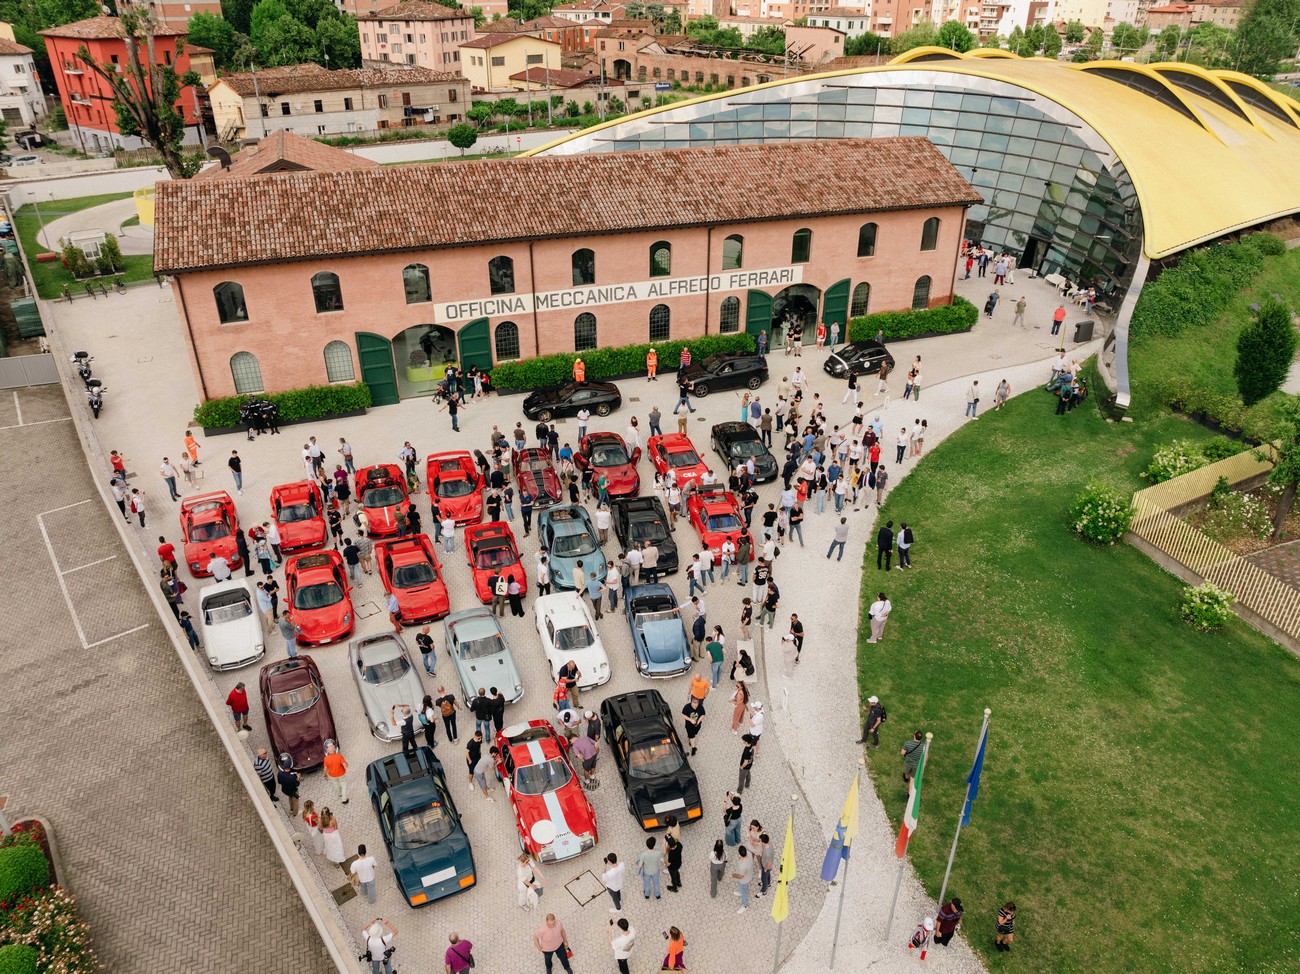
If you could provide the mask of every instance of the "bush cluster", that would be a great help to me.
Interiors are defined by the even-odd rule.
[[[38,970],[63,974],[91,974],[102,970],[92,947],[89,926],[80,916],[74,898],[56,885],[43,890],[31,897],[22,899],[0,917],[0,938],[10,943],[26,944],[35,948],[38,955]]]
[[[1175,440],[1169,444],[1160,448],[1155,452],[1147,469],[1141,475],[1155,484],[1159,484],[1195,470],[1211,462],[1197,446],[1181,440]]]
[[[269,394],[258,394],[257,398],[273,401],[279,408],[280,422],[289,422],[324,418],[369,407],[371,403],[370,389],[363,382],[344,385],[312,386]],[[239,409],[249,396],[237,396],[212,399],[197,406],[194,412],[194,423],[205,428],[240,426]]]
[[[1226,489],[1222,489],[1216,484],[1203,529],[1209,536],[1221,542],[1227,542],[1244,536],[1261,540],[1268,538],[1272,532],[1272,521],[1267,505],[1255,497]],[[1226,478],[1220,478],[1223,487],[1227,488]]]
[[[573,363],[578,353],[559,353],[497,364],[491,372],[493,387],[500,391],[530,390],[551,387],[571,380]],[[666,372],[678,368],[682,349],[689,345],[694,362],[720,352],[753,352],[755,347],[753,337],[743,332],[731,334],[703,336],[691,339],[653,343],[658,355],[658,369]],[[647,343],[610,348],[598,348],[581,353],[587,380],[592,381],[645,373],[646,354],[651,346]]]
[[[1269,438],[1270,434],[1266,417],[1245,406],[1239,397],[1222,394],[1206,388],[1194,385],[1186,379],[1177,378],[1153,387],[1153,392],[1162,402],[1187,413],[1200,414],[1220,424],[1223,429],[1240,434],[1256,442],[1261,442]]]
[[[41,848],[33,842],[23,842],[0,850],[0,905],[48,885],[50,881],[49,865]]]
[[[1076,498],[1069,512],[1069,521],[1071,529],[1084,538],[1099,544],[1113,545],[1122,539],[1129,529],[1135,512],[1128,500],[1112,487],[1094,479]]]
[[[1183,619],[1194,628],[1204,632],[1219,628],[1226,624],[1232,616],[1231,606],[1235,600],[1234,596],[1207,581],[1200,585],[1184,589],[1180,601],[1180,613]]]
[[[882,332],[885,341],[906,339],[926,334],[948,334],[969,330],[978,320],[979,312],[975,305],[957,295],[951,305],[929,309],[877,313],[851,319],[848,328],[847,341],[872,340],[878,332]]]
[[[35,948],[28,945],[15,943],[0,946],[0,974],[37,974],[37,962],[38,954]]]

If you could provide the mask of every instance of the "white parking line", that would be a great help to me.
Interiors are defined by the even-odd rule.
[[[62,571],[61,574],[66,575],[101,564],[108,561],[116,559],[117,555],[111,555],[104,558],[72,568]]]
[[[23,425],[23,421],[20,400],[17,390],[13,390],[14,403],[18,421],[17,425],[21,427]]]
[[[66,417],[29,423],[23,423],[20,416],[20,422],[17,424],[0,427],[0,431],[21,428],[27,428],[38,425],[43,425],[60,422],[70,422],[72,417]]]

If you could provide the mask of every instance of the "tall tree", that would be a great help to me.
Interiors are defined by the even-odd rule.
[[[844,51],[846,56],[888,55],[890,51],[890,40],[869,31],[845,40]]]
[[[990,49],[997,49],[1001,47],[1005,39],[1000,35],[995,33],[984,36],[980,42],[981,48]]]
[[[1300,40],[1300,0],[1257,0],[1245,10],[1237,30],[1237,69],[1270,80],[1281,69],[1281,62],[1295,54]]]
[[[765,25],[752,33],[745,43],[746,48],[774,55],[783,55],[786,50],[786,39],[785,32],[781,27],[773,25]]]
[[[938,30],[935,41],[936,45],[961,53],[966,53],[976,46],[976,37],[972,32],[959,22],[950,20],[944,23]]]
[[[1072,44],[1077,44],[1082,43],[1085,37],[1085,26],[1080,20],[1071,20],[1066,24],[1065,37],[1066,41]]]
[[[1274,520],[1273,539],[1279,538],[1286,520],[1294,504],[1300,480],[1300,395],[1288,395],[1280,403],[1276,414],[1278,418],[1270,436],[1281,446],[1278,461],[1269,478],[1270,483],[1281,488]]]
[[[1237,339],[1237,358],[1234,370],[1239,391],[1246,406],[1252,406],[1279,389],[1286,379],[1294,360],[1297,344],[1297,337],[1290,308],[1284,303],[1271,298],[1264,303],[1255,318],[1243,328]]]
[[[923,20],[900,34],[894,37],[890,45],[890,49],[893,54],[901,54],[918,47],[935,45],[938,29],[930,20]]]
[[[1057,31],[1054,26],[1048,25],[1044,29],[1044,33],[1043,54],[1047,57],[1054,59],[1058,57],[1063,47],[1063,43],[1060,35]]]
[[[222,17],[228,22],[237,33],[248,35],[251,29],[251,15],[256,0],[221,0]]]
[[[1111,37],[1111,44],[1118,56],[1122,57],[1136,52],[1141,46],[1141,40],[1138,30],[1133,26],[1127,23],[1122,22],[1114,26]]]
[[[1176,24],[1169,24],[1157,36],[1155,44],[1155,56],[1160,60],[1167,60],[1174,59],[1183,35],[1181,29]]]
[[[235,28],[223,18],[205,11],[201,11],[193,15],[189,23],[187,40],[191,45],[210,48],[214,52],[217,65],[223,67],[228,65],[236,47]]]

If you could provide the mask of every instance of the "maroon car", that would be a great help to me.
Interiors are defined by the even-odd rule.
[[[280,754],[291,755],[294,770],[303,771],[322,766],[326,740],[338,740],[329,702],[318,667],[310,655],[301,655],[295,658],[270,663],[261,668],[259,684],[264,716],[271,741],[274,761],[278,764]]]
[[[594,432],[581,440],[579,450],[574,456],[574,462],[581,470],[591,465],[595,479],[603,475],[609,480],[608,493],[610,497],[634,497],[639,494],[640,481],[636,466],[641,456],[641,448],[637,447],[629,453],[622,437],[613,432]]]
[[[535,506],[540,509],[561,502],[561,484],[548,450],[540,448],[527,448],[521,451],[512,451],[512,462],[519,488],[526,486],[533,497]]]

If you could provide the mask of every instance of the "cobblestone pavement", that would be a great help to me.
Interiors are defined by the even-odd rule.
[[[257,957],[260,970],[323,972],[331,970],[316,933],[202,710],[91,481],[59,386],[0,392],[0,490],[6,498],[6,543],[0,551],[0,587],[8,633],[0,663],[0,791],[9,794],[9,819],[40,814],[53,824],[67,880],[91,926],[100,960],[113,972],[175,971],[229,974]]]
[[[1247,560],[1261,568],[1293,588],[1300,589],[1300,540],[1272,547],[1248,556]]]

